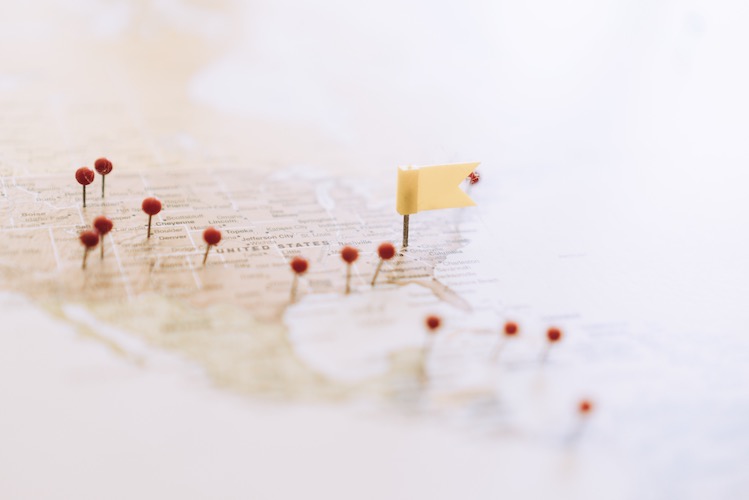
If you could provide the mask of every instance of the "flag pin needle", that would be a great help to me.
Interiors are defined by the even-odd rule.
[[[142,210],[149,216],[148,221],[147,236],[150,240],[151,233],[152,221],[152,217],[160,212],[162,208],[162,204],[157,198],[150,197],[143,200],[142,205]]]
[[[398,171],[396,205],[397,212],[403,216],[403,240],[402,249],[407,249],[409,242],[409,234],[410,216],[421,211],[450,208],[458,208],[477,205],[460,186],[479,164],[479,162],[465,163],[416,167],[399,167]]]

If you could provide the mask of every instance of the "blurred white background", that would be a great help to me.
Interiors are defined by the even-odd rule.
[[[45,77],[52,96],[72,96],[105,79],[113,91],[125,93],[155,140],[182,127],[180,119],[159,123],[159,105],[164,102],[192,109],[193,119],[209,121],[211,148],[241,141],[245,164],[308,165],[347,175],[371,174],[391,179],[395,165],[481,160],[483,180],[474,192],[488,226],[487,251],[500,257],[496,266],[507,301],[532,304],[542,313],[576,310],[587,320],[623,321],[664,349],[642,360],[643,372],[621,371],[622,387],[600,392],[602,434],[619,432],[615,425],[636,420],[643,425],[622,438],[612,457],[564,461],[554,486],[571,496],[606,497],[595,478],[570,485],[563,478],[600,476],[620,497],[657,498],[735,496],[747,491],[738,474],[749,458],[744,424],[749,414],[745,367],[749,317],[748,164],[749,2],[630,0],[408,2],[141,0],[68,0],[0,3],[0,97],[12,101],[21,87]],[[410,497],[455,498],[470,484],[468,499],[492,492],[549,493],[533,473],[494,475],[498,468],[534,464],[541,452],[533,447],[509,451],[443,434],[443,428],[388,421],[383,426],[328,409],[314,409],[311,416],[283,410],[284,427],[298,429],[283,443],[261,428],[278,414],[200,393],[162,373],[134,373],[130,364],[117,365],[104,349],[62,357],[78,348],[68,331],[67,347],[43,352],[36,365],[14,355],[50,341],[33,337],[6,340],[6,388],[16,425],[50,410],[45,390],[65,395],[59,435],[47,420],[33,421],[57,451],[81,446],[82,464],[94,470],[98,488],[117,480],[118,470],[92,458],[100,439],[114,450],[125,445],[128,455],[106,457],[165,495],[178,483],[183,495],[208,496],[220,481],[227,492],[292,493],[326,485],[325,466],[338,475],[337,498],[353,498],[370,481],[373,499],[405,491]],[[82,369],[87,376],[108,365],[125,390],[104,398],[110,386],[79,374],[74,385],[58,374]],[[116,422],[118,406],[157,408],[158,418]],[[173,426],[175,407],[210,424],[211,432],[189,440],[195,420]],[[18,454],[33,462],[37,450],[18,438],[0,463],[9,468]],[[73,492],[87,477],[60,470],[53,485]],[[371,475],[348,458],[363,450],[371,453]],[[252,449],[259,444],[272,451],[272,476],[258,474],[268,458]],[[34,482],[33,468],[21,468],[18,492]],[[131,458],[156,441],[162,449],[145,459]],[[299,485],[286,480],[282,464],[303,475]],[[256,483],[242,478],[242,463],[252,464]],[[326,426],[347,439],[320,439]],[[653,453],[639,465],[643,447],[652,442]],[[95,422],[79,421],[79,412],[98,416]],[[27,387],[11,383],[24,370]],[[18,314],[17,328],[23,328],[30,314]],[[545,455],[543,471],[559,465]],[[704,481],[680,483],[679,478],[698,476]],[[37,331],[52,329],[44,320],[37,320]],[[164,466],[176,453],[183,461]],[[165,467],[151,478],[143,473]]]

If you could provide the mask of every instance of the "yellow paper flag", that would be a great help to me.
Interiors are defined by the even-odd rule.
[[[479,164],[479,162],[472,163],[465,163],[417,167],[399,167],[396,208],[399,214],[404,215],[414,214],[420,211],[447,208],[457,208],[477,205],[459,186]]]

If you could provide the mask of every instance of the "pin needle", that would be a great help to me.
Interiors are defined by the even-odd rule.
[[[290,302],[295,302],[297,293],[298,283],[299,276],[303,275],[308,270],[309,264],[307,260],[301,257],[294,257],[290,263],[290,266],[294,274],[294,278],[292,284]]]
[[[99,234],[95,231],[91,230],[87,230],[80,233],[79,239],[84,246],[84,252],[82,265],[82,269],[86,270],[86,264],[87,258],[89,251],[95,247],[99,242]]]

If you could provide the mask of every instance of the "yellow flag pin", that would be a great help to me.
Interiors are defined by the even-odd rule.
[[[480,162],[471,163],[463,163],[417,167],[399,167],[396,208],[399,214],[404,215],[403,240],[403,248],[407,248],[408,244],[409,216],[420,211],[449,208],[457,208],[477,205],[459,186],[475,169]]]

